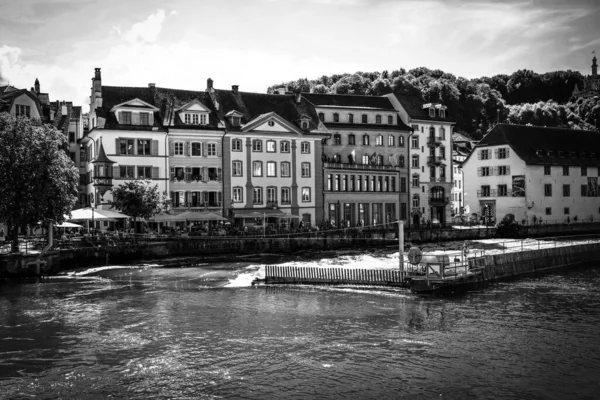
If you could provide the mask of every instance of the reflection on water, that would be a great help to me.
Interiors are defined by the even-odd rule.
[[[424,297],[402,292],[296,286],[250,287],[249,282],[265,272],[258,263],[244,262],[233,264],[196,265],[189,268],[164,269],[149,265],[81,271],[65,279],[0,287],[0,398],[166,398],[173,399],[228,398],[274,399],[287,398],[398,398],[575,399],[596,398],[599,389],[600,359],[598,352],[598,327],[600,323],[600,269],[591,266],[515,282],[497,284],[484,291],[453,297]],[[393,254],[376,253],[365,256],[343,255],[351,264],[369,260],[382,264],[393,262]],[[295,265],[319,262],[296,260]]]

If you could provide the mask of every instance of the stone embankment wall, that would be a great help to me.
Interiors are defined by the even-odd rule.
[[[557,268],[565,266],[600,260],[600,243],[583,244],[567,246],[501,254],[490,255],[469,259],[469,264],[470,268],[482,267],[483,276],[486,281],[492,281],[504,278],[509,278]]]

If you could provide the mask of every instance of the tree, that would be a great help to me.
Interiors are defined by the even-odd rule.
[[[160,211],[161,205],[161,199],[158,190],[158,185],[151,186],[148,181],[136,180],[124,183],[113,189],[113,199],[111,203],[111,207],[133,218],[134,222],[134,227],[138,218],[142,218],[146,219],[150,218]]]
[[[25,117],[14,117],[7,113],[0,113],[0,220],[8,226],[8,237],[12,238],[12,251],[18,251],[18,230],[19,226],[35,225],[40,221],[58,223],[64,222],[65,215],[70,213],[77,200],[77,187],[80,173],[62,148],[67,145],[67,137],[50,125],[37,123]]]

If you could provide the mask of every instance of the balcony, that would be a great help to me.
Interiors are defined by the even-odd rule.
[[[438,178],[433,177],[432,179],[431,177],[431,182],[445,183],[447,181],[446,177],[436,177]]]
[[[427,146],[440,146],[442,143],[444,138],[440,137],[429,136],[427,139]]]
[[[346,169],[359,170],[382,171],[398,171],[400,167],[391,165],[380,165],[362,164],[336,163],[324,162],[323,165],[324,168],[335,169]]]
[[[428,156],[427,159],[427,165],[430,166],[437,165],[441,165],[445,159],[445,157],[443,156]]]
[[[445,205],[449,203],[450,202],[450,198],[447,196],[443,197],[430,197],[429,200],[430,205]]]
[[[512,191],[511,189],[501,190],[495,189],[492,189],[488,190],[478,190],[477,193],[477,198],[498,197],[512,197]]]

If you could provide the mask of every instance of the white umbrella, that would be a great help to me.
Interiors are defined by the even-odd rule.
[[[84,226],[73,223],[67,222],[66,221],[60,224],[54,226],[56,227],[63,228],[84,228],[82,227]]]
[[[66,216],[65,218],[70,221],[73,220],[111,220],[115,219],[106,216],[90,208],[84,208],[71,211],[71,217]]]

